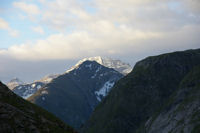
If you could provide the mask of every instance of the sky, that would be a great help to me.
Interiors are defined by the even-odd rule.
[[[176,51],[199,48],[200,46],[200,0],[1,0],[0,7],[0,80],[6,82],[15,77],[19,78],[26,82],[30,82],[39,79],[48,74],[62,73],[71,67],[79,60],[86,57],[97,56],[101,56],[119,59],[132,65],[133,66],[137,61],[149,56]]]

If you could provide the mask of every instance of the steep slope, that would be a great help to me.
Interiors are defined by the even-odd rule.
[[[97,56],[95,57],[93,57],[85,58],[81,60],[73,67],[69,70],[67,72],[71,71],[72,70],[76,67],[83,63],[83,62],[88,61],[95,61],[100,64],[106,67],[115,69],[117,71],[123,74],[124,75],[126,75],[131,72],[132,68],[130,65],[119,60],[109,58],[105,57]]]
[[[54,78],[58,77],[60,75],[56,74],[58,75],[50,75],[46,76],[40,80],[36,81],[32,82],[34,83],[29,83],[17,84],[12,90],[14,93],[20,96],[25,99],[29,98],[32,95],[37,92],[40,88],[44,87],[47,83],[51,82]],[[9,86],[10,89],[10,85],[9,84],[13,82],[11,82],[8,84]]]
[[[109,91],[116,81],[120,79],[123,75],[113,69],[105,67],[101,65],[94,61],[86,61],[77,66],[69,72],[59,76],[52,81],[43,88],[42,88],[33,95],[28,100],[48,110],[67,123],[76,128],[79,128],[89,117],[96,106]]]
[[[0,82],[0,132],[3,133],[32,133],[75,133],[75,131],[70,127],[66,125],[61,121],[57,118],[51,114],[35,105],[32,104],[24,100],[15,94],[11,91],[4,85]]]
[[[150,118],[146,123],[144,127],[146,127],[139,131],[145,133],[199,133],[200,131],[200,66],[197,67],[195,67],[188,75],[187,74],[181,83],[179,89],[173,94],[168,102],[159,113],[155,116]]]
[[[171,94],[178,88],[179,84],[184,77],[192,68],[200,63],[200,49],[195,50],[190,50],[182,52],[176,52],[153,57],[149,57],[137,63],[134,68],[132,72],[117,82],[109,94],[100,104],[95,110],[91,118],[83,128],[83,132],[88,133],[126,133],[133,133],[147,120],[157,111],[159,110],[162,105],[166,102]]]

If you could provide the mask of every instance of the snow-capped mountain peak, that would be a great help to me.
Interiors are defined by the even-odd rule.
[[[14,79],[10,80],[11,81],[7,83],[7,85],[11,90],[15,88],[16,86],[23,85],[25,83],[18,78],[12,78]]]
[[[125,75],[129,73],[130,71],[131,73],[132,67],[130,65],[119,60],[108,58],[107,57],[95,56],[97,57],[93,57],[85,58],[79,61],[75,66],[71,67],[72,68],[66,71],[67,73],[79,67],[83,62],[88,61],[95,61],[100,64],[106,67],[115,69],[117,71]]]
[[[45,86],[45,85],[49,83],[54,79],[60,75],[58,74],[50,74],[52,75],[48,75],[41,79],[33,82],[34,83],[29,83],[17,84],[13,87],[15,88],[12,88],[13,92],[22,97],[25,99],[29,98],[31,96],[35,93],[41,88]],[[11,81],[16,82],[20,80],[14,79]]]

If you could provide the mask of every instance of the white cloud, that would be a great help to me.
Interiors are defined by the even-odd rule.
[[[30,15],[36,15],[40,13],[40,11],[38,7],[36,6],[38,5],[32,4],[28,4],[24,2],[15,2],[14,1],[13,6],[25,12]]]
[[[0,55],[8,55],[14,58],[25,60],[37,60],[60,59],[74,59],[81,58],[84,56],[93,56],[97,55],[108,56],[115,56],[117,55],[134,57],[143,54],[149,53],[149,51],[157,51],[165,49],[171,49],[171,50],[175,49],[179,50],[181,49],[194,48],[199,46],[199,39],[200,27],[192,25],[184,27],[180,30],[167,33],[135,31],[134,29],[130,29],[124,25],[117,27],[108,26],[105,30],[107,31],[97,31],[100,32],[95,34],[83,31],[75,32],[71,34],[66,35],[61,33],[59,34],[52,35],[45,39],[37,41],[37,43],[33,44],[23,44],[10,47],[8,50],[0,51]],[[102,26],[105,28],[107,26]]]
[[[199,46],[200,38],[200,19],[199,15],[196,11],[198,10],[198,1],[194,0],[196,4],[187,5],[190,0],[145,0],[141,1],[135,0],[95,0],[91,2],[86,1],[85,3],[78,0],[56,0],[52,1],[40,0],[41,4],[41,12],[36,6],[32,6],[21,2],[15,2],[14,5],[26,12],[33,15],[41,13],[41,17],[38,21],[41,24],[46,25],[58,31],[60,33],[51,35],[45,39],[36,41],[36,43],[28,44],[27,43],[10,47],[8,50],[0,51],[0,55],[8,55],[18,59],[29,60],[61,59],[68,59],[81,58],[83,55],[86,56],[105,55],[110,56],[114,55],[131,56],[139,56],[139,54],[145,55],[148,53],[158,51],[172,49],[181,50],[179,49],[196,48]],[[40,27],[32,27],[33,31],[43,34],[44,30]],[[66,32],[68,28],[73,28],[73,30],[67,33]],[[25,8],[26,4],[29,8],[30,9]],[[94,8],[94,11],[89,9]]]
[[[13,29],[9,26],[8,21],[7,23],[4,19],[0,18],[0,31],[2,29],[3,30],[7,30],[10,36],[11,35],[12,37],[16,37],[19,36],[19,32],[18,31]]]
[[[109,21],[110,23],[125,24],[132,28],[134,28],[137,30],[145,30],[154,31],[161,30],[159,31],[168,30],[174,30],[190,23],[196,21],[194,17],[192,18],[190,12],[186,9],[191,5],[190,7],[196,7],[195,4],[188,4],[190,0],[186,0],[182,1],[178,0],[144,0],[140,1],[136,0],[114,0],[116,1],[108,0],[94,0],[91,2],[85,2],[86,4],[81,3],[80,0],[56,0],[52,1],[46,1],[41,4],[45,7],[43,10],[42,17],[41,21],[45,24],[59,31],[65,31],[69,27],[73,26],[79,30],[87,30],[93,24],[103,20]],[[180,4],[179,9],[175,10],[170,9],[170,3]],[[93,13],[85,9],[92,8],[94,9]],[[199,14],[192,14],[196,16]]]
[[[102,32],[98,34],[96,33],[94,34],[83,31],[75,32],[71,34],[65,35],[61,33],[59,34],[52,35],[47,38],[44,40],[40,40],[35,44],[23,44],[10,47],[8,50],[0,51],[0,54],[4,55],[8,55],[16,58],[28,60],[30,59],[34,60],[55,59],[72,59],[79,58],[83,56],[90,56],[98,54],[100,55],[105,54],[114,54],[121,53],[121,49],[123,49],[130,46],[132,47],[134,40],[135,42],[139,39],[141,39],[145,40],[151,38],[151,39],[156,38],[161,36],[160,33],[155,33],[138,31],[134,31],[131,29],[129,29],[124,26],[118,28],[107,25],[106,29],[105,30],[107,31],[99,31]],[[108,36],[109,33],[114,31],[113,35]]]
[[[32,27],[32,29],[33,31],[42,35],[45,34],[45,33],[42,27],[40,26],[36,26],[38,27]]]

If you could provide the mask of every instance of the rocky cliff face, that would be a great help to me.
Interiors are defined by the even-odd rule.
[[[179,88],[179,84],[188,73],[196,66],[200,64],[200,49],[195,50],[191,50],[180,52],[176,52],[168,54],[158,55],[160,56],[149,57],[137,63],[134,68],[132,72],[117,82],[114,87],[109,94],[100,104],[95,110],[92,116],[89,121],[85,125],[82,131],[86,133],[124,133],[132,133],[139,132],[143,124],[152,117],[155,113],[159,111],[162,106],[167,103],[171,95]],[[153,127],[152,128],[152,132],[154,132]]]
[[[140,132],[147,133],[199,133],[200,131],[200,66],[199,66],[197,67],[196,67],[188,74],[185,77],[181,82],[177,91],[170,97],[168,101],[162,109],[148,120],[145,125],[142,131],[141,129]]]
[[[0,132],[3,133],[75,133],[75,131],[70,127],[66,125],[60,120],[48,112],[42,109],[37,106],[30,103],[24,100],[12,92],[4,85],[0,82]]]

